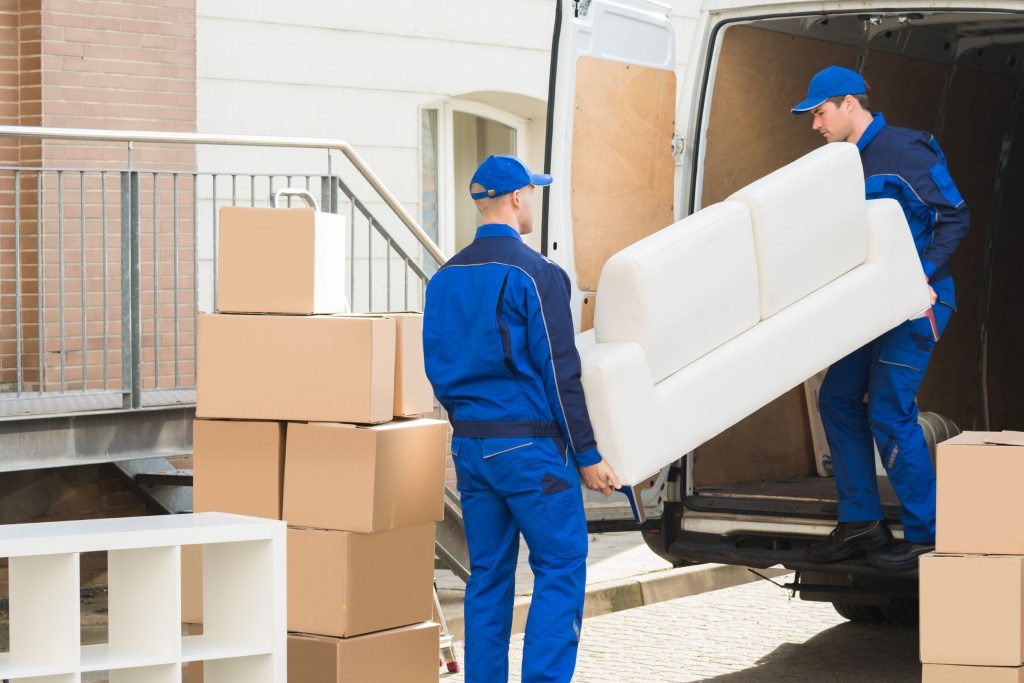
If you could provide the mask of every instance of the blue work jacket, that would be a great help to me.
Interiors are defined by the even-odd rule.
[[[879,112],[857,142],[861,155],[868,199],[889,198],[897,200],[903,209],[926,275],[934,282],[951,275],[947,262],[969,229],[969,214],[968,209],[949,173],[944,155],[934,137],[928,133],[887,125],[883,115]]]
[[[486,224],[479,227],[473,242],[442,266],[431,278],[426,289],[423,337],[426,371],[437,397],[458,432],[458,423],[555,423],[578,467],[600,463],[580,379],[581,369],[569,303],[570,283],[564,270],[525,244],[516,230],[504,224]]]

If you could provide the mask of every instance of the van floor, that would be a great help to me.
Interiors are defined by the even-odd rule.
[[[727,484],[700,487],[686,500],[689,507],[722,511],[755,512],[834,518],[838,508],[838,498],[834,479],[818,477],[801,477],[795,478]],[[899,520],[899,500],[887,477],[878,477],[878,488],[887,519]]]

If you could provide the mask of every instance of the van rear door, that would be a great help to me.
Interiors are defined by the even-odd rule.
[[[605,260],[622,248],[675,222],[673,137],[676,99],[676,38],[669,7],[649,0],[562,0],[553,48],[553,83],[550,89],[548,157],[555,180],[544,217],[542,243],[546,254],[568,270],[573,287],[572,306],[577,332],[591,327],[598,281]]]

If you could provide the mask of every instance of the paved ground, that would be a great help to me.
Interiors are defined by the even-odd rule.
[[[639,531],[591,534],[587,562],[587,595],[584,617],[595,616],[753,581],[755,576],[744,568],[711,564],[692,567],[676,568],[649,550]],[[462,616],[465,593],[465,583],[449,571],[440,569],[435,572],[442,609],[453,637],[461,638],[463,634]],[[521,632],[524,626],[533,586],[533,576],[528,564],[528,550],[522,542],[517,571],[513,632]],[[777,575],[782,570],[766,570],[768,575]]]
[[[582,683],[681,683],[704,680],[725,683],[863,683],[911,683],[920,680],[917,629],[894,626],[867,626],[848,623],[834,612],[830,604],[801,601],[762,581],[595,617],[585,621],[575,681]],[[511,654],[511,681],[519,681],[523,639],[520,635],[513,637]],[[444,674],[440,679],[445,683],[463,682],[462,674]]]

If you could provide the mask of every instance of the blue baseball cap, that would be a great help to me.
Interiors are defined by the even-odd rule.
[[[522,161],[513,156],[505,155],[491,155],[481,163],[472,177],[470,185],[479,184],[485,189],[480,192],[471,192],[471,197],[475,199],[492,198],[504,195],[529,185],[542,186],[549,186],[553,180],[552,176],[547,174],[533,174]]]
[[[849,95],[866,94],[866,84],[861,75],[849,69],[837,66],[830,66],[815,74],[811,79],[808,88],[807,98],[791,109],[792,114],[801,114],[816,108],[832,97]]]

